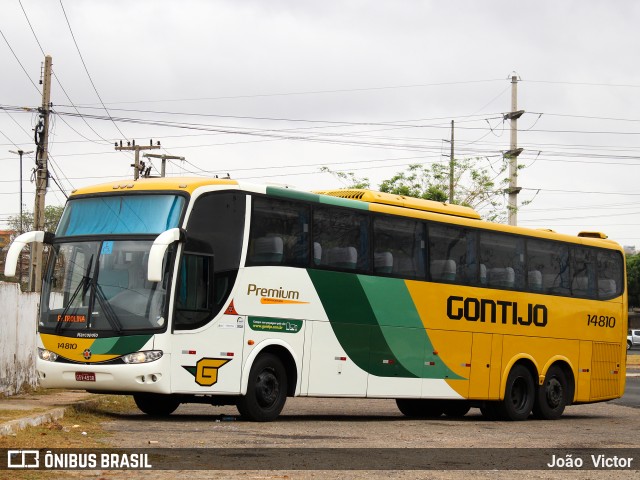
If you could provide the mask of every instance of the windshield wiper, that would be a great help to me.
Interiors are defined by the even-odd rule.
[[[84,298],[88,289],[89,289],[91,279],[90,274],[94,256],[92,255],[89,261],[85,274],[74,291],[67,304],[63,310],[58,321],[55,329],[56,333],[61,333],[63,326],[65,317],[73,303],[76,298],[82,289],[82,300],[84,303]]]
[[[109,324],[114,331],[119,334],[122,332],[122,326],[119,321],[116,314],[113,310],[101,287],[98,283],[100,264],[98,261],[93,279],[91,283],[92,291],[90,296],[89,309],[90,315],[93,315],[93,309],[95,304],[95,300],[97,297],[98,302],[102,308],[102,310]]]

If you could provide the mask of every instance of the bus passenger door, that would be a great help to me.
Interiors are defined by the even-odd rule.
[[[489,395],[491,374],[492,370],[492,334],[474,333],[472,341],[472,351],[470,373],[469,399],[487,399]],[[499,361],[497,367],[501,366]]]
[[[244,341],[243,340],[246,317],[225,312],[220,316],[213,273],[213,256],[188,252],[183,255],[178,273],[176,289],[172,341],[172,392],[178,393],[213,394],[217,393],[236,394],[240,392]]]

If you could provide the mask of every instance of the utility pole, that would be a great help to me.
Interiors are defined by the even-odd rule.
[[[31,151],[26,152],[21,149],[16,151],[10,150],[8,152],[19,155],[19,182],[20,186],[19,203],[20,203],[19,208],[19,234],[24,233],[23,222],[23,163],[22,161],[23,155],[27,154],[35,153]],[[20,287],[22,284],[23,267],[22,260],[22,255],[19,260],[20,265],[19,272],[19,281]]]
[[[161,167],[161,177],[165,178],[166,170],[166,160],[179,160],[184,161],[186,157],[168,155],[164,154],[161,155],[157,154],[144,154],[143,156],[146,158],[159,158],[162,160]]]
[[[454,203],[454,120],[451,120],[451,137],[450,144],[451,142],[450,158],[449,191],[449,203],[452,204]]]
[[[518,171],[517,159],[523,149],[517,147],[517,119],[524,114],[523,110],[517,111],[517,88],[518,76],[514,74],[511,77],[512,90],[511,103],[511,112],[504,115],[504,119],[511,120],[510,150],[505,152],[504,156],[509,159],[509,187],[507,191],[508,195],[508,225],[517,225],[517,196],[522,187],[518,187],[517,176]]]
[[[144,173],[144,163],[141,164],[139,157],[140,150],[157,149],[161,148],[158,140],[157,145],[153,145],[153,141],[150,139],[150,145],[146,146],[136,145],[134,140],[131,142],[127,142],[127,146],[123,146],[121,140],[119,146],[117,142],[115,145],[115,150],[120,151],[134,151],[135,155],[135,163],[131,165],[134,169],[134,180],[139,180],[140,173]]]
[[[40,83],[43,85],[42,96],[42,105],[39,111],[39,120],[35,129],[36,149],[36,169],[35,173],[36,183],[36,192],[34,208],[34,230],[44,230],[45,226],[44,218],[45,200],[46,191],[48,184],[48,139],[51,87],[52,57],[48,54],[45,59],[42,79]],[[31,257],[29,277],[29,291],[41,292],[42,278],[43,244],[36,242],[31,244]]]

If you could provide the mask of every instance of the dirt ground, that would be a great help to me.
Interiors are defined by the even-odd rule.
[[[181,470],[113,471],[22,472],[21,479],[52,478],[139,479],[209,479],[213,478],[254,479],[458,479],[509,479],[520,476],[536,479],[558,478],[581,479],[640,478],[637,470],[594,470],[554,471],[547,469],[524,470],[528,460],[551,457],[552,453],[582,455],[606,453],[610,448],[627,449],[640,459],[640,409],[608,403],[568,407],[563,417],[556,421],[497,422],[485,420],[475,408],[462,419],[441,418],[428,420],[409,419],[400,414],[393,400],[289,398],[280,419],[269,423],[251,423],[239,418],[235,407],[217,407],[193,404],[183,405],[169,418],[155,419],[142,414],[123,396],[118,409],[104,411],[103,405],[95,408],[102,431],[84,438],[105,448],[128,448],[168,458],[172,467]],[[430,455],[437,460],[438,469],[407,470],[402,462],[418,449],[432,449],[417,455]],[[286,467],[306,458],[311,469],[274,468],[259,470],[266,452],[278,452]],[[223,454],[234,465],[233,470],[219,470],[220,453],[214,448],[235,449]],[[82,435],[78,430],[71,428],[65,440],[78,447],[73,435]],[[451,470],[469,463],[484,465],[478,470]],[[323,449],[348,449],[350,457],[340,456]],[[201,468],[207,465],[214,465],[209,471]],[[362,469],[375,464],[377,469]]]

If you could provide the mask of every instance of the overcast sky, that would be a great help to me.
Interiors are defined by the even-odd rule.
[[[41,102],[39,79],[45,52],[53,57],[51,154],[54,173],[63,191],[107,180],[132,178],[132,154],[114,151],[114,141],[135,139],[140,145],[160,139],[163,149],[154,152],[187,157],[168,164],[169,175],[227,175],[252,182],[285,184],[308,190],[340,187],[338,179],[318,170],[323,166],[369,178],[374,186],[412,163],[448,162],[451,119],[456,121],[456,157],[477,157],[480,168],[497,168],[509,144],[509,124],[501,119],[511,108],[511,74],[518,74],[518,108],[526,111],[518,123],[518,143],[521,148],[520,201],[534,200],[519,210],[519,225],[576,234],[584,229],[602,231],[623,245],[640,245],[640,63],[638,59],[640,3],[630,0],[607,1],[245,0],[140,1],[136,0],[3,0],[0,17],[0,107],[0,229],[19,211],[19,161],[9,150],[34,150],[32,130],[38,114],[13,107],[37,108]],[[35,157],[24,156],[23,204],[32,211],[34,186],[29,180]],[[54,183],[46,197],[47,204],[64,204],[65,196]]]

